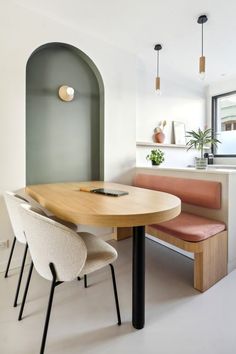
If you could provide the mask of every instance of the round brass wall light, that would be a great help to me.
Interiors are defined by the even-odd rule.
[[[58,92],[59,98],[63,101],[64,101],[68,102],[73,100],[74,98],[75,91],[74,88],[71,87],[66,85],[62,85],[61,87],[60,85]]]

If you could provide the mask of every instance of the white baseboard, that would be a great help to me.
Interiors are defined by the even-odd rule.
[[[228,273],[229,273],[236,269],[236,259],[232,260],[229,262],[228,263]]]

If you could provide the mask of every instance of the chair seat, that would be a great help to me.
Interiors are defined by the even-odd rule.
[[[78,234],[80,235],[85,243],[87,250],[87,258],[84,266],[82,270],[82,272],[80,272],[79,276],[83,276],[84,274],[88,274],[97,270],[111,263],[116,260],[117,256],[117,253],[115,249],[110,245],[106,242],[102,240],[98,237],[92,234],[85,232],[79,232]]]
[[[158,224],[156,224],[150,226],[158,230],[169,234],[186,241],[197,242],[204,240],[216,234],[225,230],[225,224],[222,222],[185,212],[181,212],[181,214],[175,218],[169,221]]]

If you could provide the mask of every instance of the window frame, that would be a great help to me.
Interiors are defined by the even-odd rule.
[[[217,130],[217,122],[218,118],[217,113],[217,99],[222,97],[229,96],[233,94],[236,94],[236,90],[213,96],[212,97],[211,102],[212,106],[211,107],[211,114],[212,132],[212,137],[215,137],[215,134]],[[216,149],[212,144],[211,146],[211,150],[215,158],[216,156],[217,158],[224,157],[232,157],[232,158],[236,157],[236,153],[234,154],[216,154]]]

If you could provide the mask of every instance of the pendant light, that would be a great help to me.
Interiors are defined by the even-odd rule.
[[[161,95],[160,84],[160,60],[159,53],[162,48],[162,45],[160,44],[156,44],[154,48],[157,52],[157,66],[156,83],[156,90],[157,94]]]
[[[204,38],[203,34],[203,27],[204,23],[206,23],[208,19],[206,15],[200,15],[197,22],[200,24],[201,24],[201,57],[199,59],[199,71],[200,77],[203,81],[205,77],[206,61],[205,57],[203,53],[203,49],[204,41],[203,43]]]

